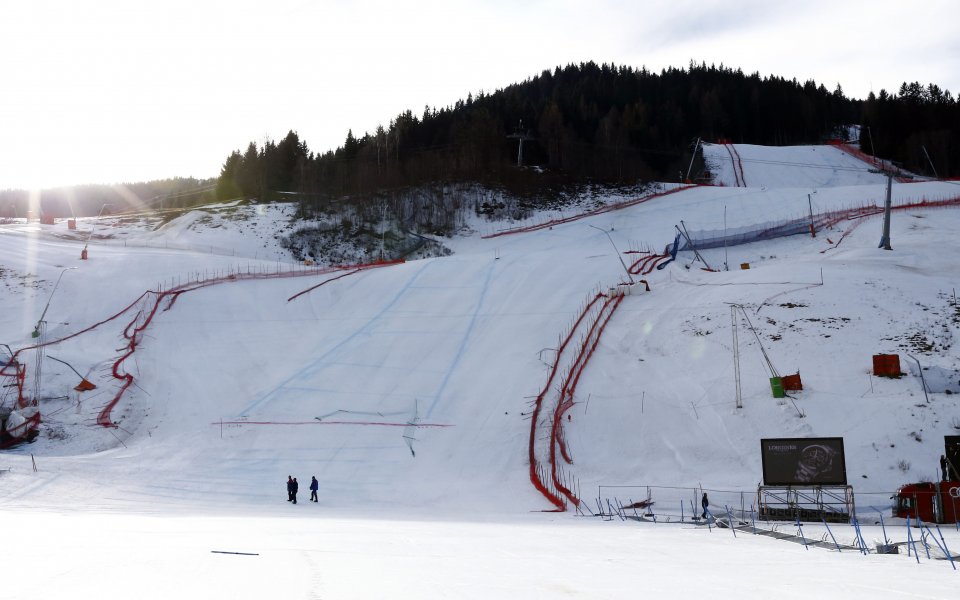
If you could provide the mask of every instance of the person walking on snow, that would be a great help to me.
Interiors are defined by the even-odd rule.
[[[293,484],[294,480],[293,480],[292,476],[288,476],[287,486],[288,498],[288,502],[294,501],[293,492],[294,494],[293,488]]]
[[[703,511],[702,516],[703,520],[707,518],[709,502],[707,494],[704,492],[702,495],[701,504]]]
[[[297,502],[296,496],[298,491],[298,483],[296,478],[293,478],[292,485],[292,491],[291,496],[293,504],[296,504]]]
[[[317,496],[318,486],[318,482],[315,476],[312,476],[312,480],[310,485],[311,495],[310,500],[315,501],[313,502],[318,502]]]

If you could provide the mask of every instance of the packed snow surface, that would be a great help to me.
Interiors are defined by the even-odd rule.
[[[548,214],[509,224],[475,220],[464,234],[444,241],[453,255],[361,270],[328,271],[291,263],[275,236],[289,226],[289,205],[207,207],[160,225],[131,219],[80,220],[79,229],[19,222],[0,226],[0,341],[16,351],[36,344],[31,335],[43,313],[42,342],[60,340],[120,312],[148,290],[188,290],[162,300],[121,370],[135,379],[110,414],[117,427],[96,426],[97,417],[120,388],[110,372],[127,347],[130,322],[143,326],[157,295],[147,295],[117,319],[43,349],[42,378],[36,380],[37,349],[23,350],[30,392],[38,391],[44,420],[38,440],[0,453],[0,500],[14,576],[6,579],[3,597],[264,597],[325,598],[658,597],[686,592],[717,597],[956,597],[956,575],[948,561],[920,558],[830,551],[691,523],[689,510],[701,487],[710,493],[714,513],[751,508],[761,478],[760,438],[844,437],[847,473],[867,542],[908,539],[904,522],[890,517],[890,496],[900,484],[936,479],[944,435],[960,435],[957,395],[924,391],[919,374],[928,366],[948,391],[957,374],[959,208],[916,208],[893,213],[891,251],[878,250],[881,216],[860,218],[808,235],[702,252],[710,271],[689,252],[645,277],[652,290],[626,296],[601,336],[561,427],[572,460],[563,473],[593,513],[598,497],[626,503],[651,497],[658,523],[557,513],[531,483],[528,454],[533,400],[544,389],[559,345],[590,298],[628,279],[623,269],[649,250],[661,252],[680,227],[702,230],[749,226],[883,203],[886,179],[831,147],[767,148],[734,144],[742,168],[723,145],[704,148],[721,187],[692,187],[633,206],[530,231],[489,238],[499,230],[543,223]],[[960,198],[956,182],[920,182],[893,185],[894,206]],[[780,374],[801,373],[804,389],[785,399],[773,399],[763,349]],[[738,317],[742,409],[736,407],[731,305],[742,305],[757,335]],[[899,354],[906,374],[898,380],[871,377],[872,354]],[[853,544],[851,525],[804,525],[804,536]],[[287,475],[299,478],[298,505],[285,501]],[[960,552],[960,532],[941,527],[947,547]],[[50,357],[65,361],[98,389],[77,393],[78,374]],[[319,503],[307,502],[312,475],[320,481]],[[86,242],[90,259],[78,260]]]

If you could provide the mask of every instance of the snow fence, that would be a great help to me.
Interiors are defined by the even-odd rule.
[[[624,299],[642,284],[650,291],[645,279],[631,285],[622,283],[605,293],[597,292],[585,305],[557,349],[547,381],[534,402],[529,442],[529,473],[532,484],[551,504],[554,511],[566,511],[568,502],[579,509],[582,503],[575,478],[568,474],[565,466],[574,463],[564,433],[564,418],[575,403],[577,386],[599,343],[605,329]],[[657,265],[671,258],[666,254],[649,254],[635,261],[628,269],[631,275],[649,275]],[[579,344],[573,341],[579,335]],[[559,387],[553,386],[559,378]]]
[[[212,276],[201,276],[196,273],[196,278],[166,290],[146,291],[119,312],[81,330],[57,339],[29,346],[16,350],[0,375],[15,377],[18,408],[37,407],[36,398],[28,398],[24,391],[27,373],[26,367],[17,360],[22,353],[32,350],[38,350],[63,343],[130,314],[134,315],[124,327],[122,335],[127,344],[120,350],[121,354],[112,364],[111,375],[120,384],[113,397],[101,408],[96,420],[97,424],[104,427],[116,427],[111,412],[134,382],[134,376],[125,370],[124,364],[134,353],[142,340],[143,334],[163,305],[163,311],[170,310],[180,295],[202,288],[225,283],[242,281],[300,277],[312,277],[346,271],[340,275],[309,288],[291,297],[289,301],[332,280],[358,273],[364,270],[403,263],[403,259],[390,261],[380,261],[356,265],[305,269],[278,270],[273,272],[237,271],[219,272]],[[25,426],[32,424],[34,429],[40,424],[40,414],[38,409]]]
[[[845,222],[852,222],[859,224],[863,218],[884,213],[883,207],[875,205],[866,205],[859,207],[822,213],[809,217],[753,224],[747,226],[712,230],[690,230],[686,232],[688,237],[680,239],[678,249],[675,242],[667,245],[665,252],[701,250],[735,246],[817,231],[836,226]],[[925,200],[893,206],[892,211],[955,207],[960,205],[960,196],[943,200],[929,201]],[[849,229],[841,238],[849,234]]]

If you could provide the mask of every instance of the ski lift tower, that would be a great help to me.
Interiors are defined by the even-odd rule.
[[[524,141],[536,139],[528,133],[523,127],[522,119],[521,119],[514,133],[507,136],[508,139],[518,139],[518,151],[517,166],[521,167],[523,163],[523,145]]]
[[[902,179],[913,179],[913,177],[894,170],[890,168],[882,167],[878,169],[870,169],[870,172],[882,174],[887,177],[887,181],[885,201],[883,226],[881,239],[878,248],[886,250],[892,250],[890,243],[890,221],[892,209],[892,183],[894,178]]]

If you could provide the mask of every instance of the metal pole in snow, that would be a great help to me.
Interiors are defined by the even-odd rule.
[[[945,540],[939,527],[939,525],[935,525],[938,533],[940,536],[944,550],[955,571],[956,567],[954,563],[952,554],[948,550]]]
[[[796,523],[797,525],[799,534],[806,550],[810,550],[802,530],[802,526],[799,519],[799,515],[798,514]]]
[[[949,553],[941,543],[937,539],[927,525],[924,525],[924,529],[926,530],[926,535],[928,534],[929,536],[946,556],[948,558],[951,560],[951,564],[953,563],[952,558]],[[956,570],[955,566],[952,567]]]
[[[855,520],[856,526],[856,531],[860,546],[864,555],[869,555],[869,549],[863,537],[861,528],[858,520]]]
[[[727,207],[725,204],[724,209],[724,234],[723,238],[724,244],[724,270],[729,271],[728,263],[727,242]]]
[[[827,523],[823,517],[822,516],[822,521],[825,527],[833,540],[838,552],[841,552],[841,549]]]
[[[919,553],[917,552],[910,527],[910,517],[908,516],[906,520],[907,534],[907,538],[908,558],[911,554],[911,546],[914,555],[918,564],[919,564]]]
[[[696,154],[700,144],[701,138],[698,136],[695,146],[686,174],[685,178],[685,182],[689,182],[690,173],[692,169],[692,165],[695,159]]]
[[[680,222],[683,229],[681,231],[680,228],[675,226],[683,235],[694,252],[696,258],[700,260],[708,269],[712,271],[712,269],[708,263],[703,258],[695,247],[690,237],[687,232],[684,221],[682,219]]]
[[[879,247],[886,250],[892,250],[890,243],[890,217],[892,208],[892,184],[893,174],[888,172],[886,177],[888,178],[884,212],[883,232]]]
[[[924,526],[923,522],[918,517],[918,529],[921,534],[921,542],[925,549],[927,556],[928,560],[931,558],[928,544],[926,540],[926,537],[923,530]]]
[[[929,397],[927,392],[927,388],[923,374],[923,370],[918,360],[907,352],[907,356],[915,361],[917,365],[920,376],[923,389],[925,397],[925,402],[929,405]]]
[[[621,253],[620,253],[608,232],[600,228],[593,225],[587,225],[602,232],[607,236],[611,243],[626,273],[631,285],[635,283],[630,272],[628,268],[623,260]]]
[[[921,146],[934,174],[935,179],[939,179],[939,177],[932,161],[928,152],[927,151],[926,147],[923,145]]]
[[[734,537],[736,538],[736,532],[734,522],[730,511],[729,506],[725,505],[725,509],[727,514],[729,526],[732,532]]]

